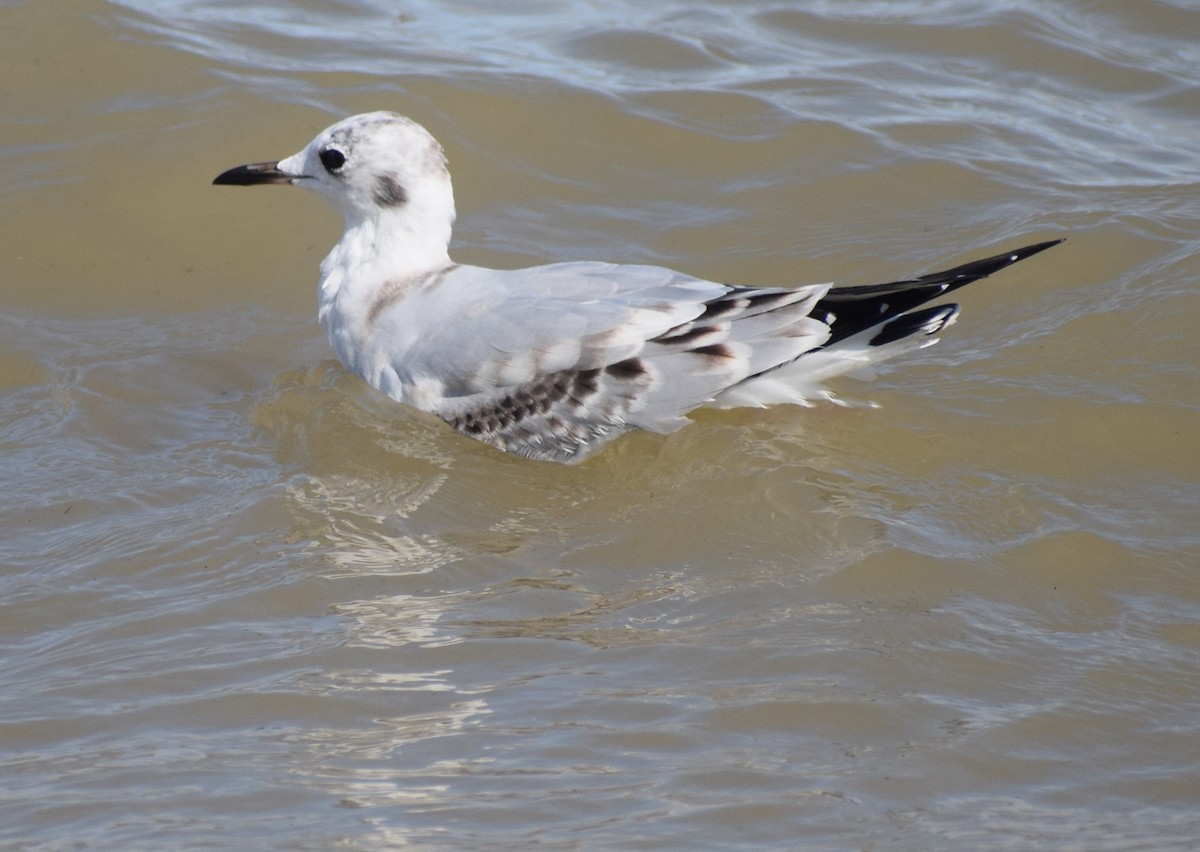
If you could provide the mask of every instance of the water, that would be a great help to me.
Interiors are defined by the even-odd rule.
[[[462,848],[1191,849],[1200,833],[1200,449],[1197,445],[1200,181],[1200,11],[1189,2],[585,3],[87,3],[5,5],[0,272],[0,585],[0,844],[8,848]],[[567,468],[506,458],[381,399],[334,364],[314,318],[316,265],[339,233],[335,215],[306,193],[210,187],[224,167],[290,154],[336,117],[382,107],[412,114],[446,144],[458,192],[456,258],[496,266],[585,258],[658,263],[737,283],[875,282],[1062,235],[1068,243],[962,293],[963,317],[938,346],[838,392],[879,408],[708,412],[674,436],[629,435],[583,466]]]

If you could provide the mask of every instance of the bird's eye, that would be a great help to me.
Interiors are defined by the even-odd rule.
[[[344,154],[335,148],[328,148],[323,150],[319,153],[319,157],[324,167],[330,174],[334,174],[345,164],[346,158]]]

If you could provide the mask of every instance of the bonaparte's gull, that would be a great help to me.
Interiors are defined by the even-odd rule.
[[[874,363],[936,342],[932,336],[955,319],[958,305],[918,306],[1061,242],[1043,242],[936,273],[892,283],[831,289],[828,283],[790,288],[736,286],[706,281],[661,267],[573,261],[517,270],[496,270],[453,263],[448,252],[455,207],[449,171],[441,146],[421,125],[390,111],[349,117],[324,130],[298,154],[279,161],[238,166],[216,177],[216,185],[295,184],[328,197],[345,219],[345,233],[320,266],[319,318],[342,365],[395,400],[435,414],[462,433],[523,457],[567,462],[578,460],[633,427],[666,434],[688,423],[685,414],[696,408],[802,404],[833,397],[820,383],[839,374],[869,371]]]

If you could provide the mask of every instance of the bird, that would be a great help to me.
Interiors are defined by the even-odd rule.
[[[212,183],[237,186],[288,184],[311,190],[331,201],[344,219],[344,233],[320,266],[318,318],[341,365],[392,399],[440,418],[458,432],[520,457],[566,463],[580,462],[623,433],[636,429],[667,434],[691,422],[687,415],[699,407],[762,407],[839,400],[822,385],[832,376],[867,372],[878,362],[929,345],[959,314],[957,304],[922,305],[1062,242],[1048,240],[930,274],[873,286],[750,286],[713,282],[659,266],[576,260],[507,271],[455,263],[448,254],[456,204],[444,149],[424,127],[399,113],[380,111],[351,116],[321,131],[303,150],[282,160],[237,166],[221,173]]]

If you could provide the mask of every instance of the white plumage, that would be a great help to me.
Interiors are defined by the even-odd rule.
[[[223,172],[215,184],[291,183],[317,192],[333,201],[345,220],[345,233],[321,265],[319,317],[342,364],[394,399],[440,416],[457,430],[509,452],[540,459],[574,462],[631,427],[667,433],[687,423],[686,413],[700,406],[761,406],[829,398],[820,382],[935,341],[931,336],[954,319],[957,305],[914,310],[925,302],[1057,243],[1042,243],[920,278],[870,287],[832,288],[826,284],[789,289],[741,287],[709,282],[660,267],[577,262],[506,271],[455,264],[447,254],[455,212],[450,175],[439,143],[419,125],[395,113],[377,112],[348,118],[321,132],[303,151],[278,162],[250,164]]]

